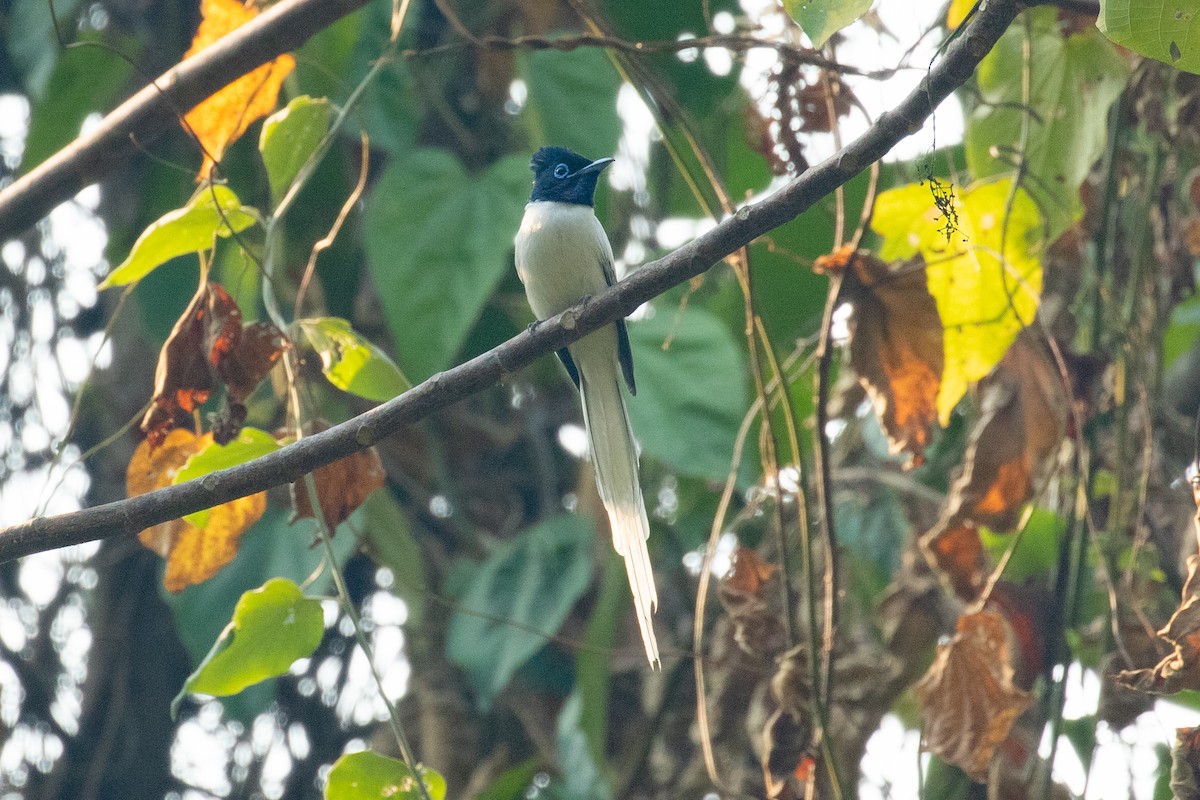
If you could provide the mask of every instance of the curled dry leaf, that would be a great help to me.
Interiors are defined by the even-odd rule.
[[[251,124],[274,109],[283,80],[294,69],[295,61],[291,55],[284,54],[235,80],[191,110],[185,117],[188,126],[207,150],[198,177],[199,182],[208,178],[216,160],[220,159],[229,145],[242,135]],[[192,56],[256,17],[259,12],[234,0],[202,0],[201,7],[202,20],[185,58]]]
[[[241,535],[255,523],[266,510],[266,493],[262,492],[213,507],[203,528],[199,528],[182,519],[177,519],[145,529],[138,535],[142,544],[167,559],[164,587],[173,593],[209,579],[236,556]],[[179,428],[165,434],[160,446],[152,447],[148,438],[139,444],[127,468],[127,494],[131,497],[172,484],[176,473],[192,455],[204,448],[211,440],[211,435],[197,436],[189,430]]]
[[[909,453],[909,466],[921,465],[938,416],[937,399],[943,372],[943,330],[936,302],[927,289],[925,271],[903,262],[895,270],[867,251],[859,251],[850,258],[844,274],[843,295],[853,306],[850,362],[870,398],[889,441],[891,453]]]
[[[939,646],[936,658],[916,688],[921,705],[927,749],[982,782],[987,778],[989,764],[996,749],[1007,737],[1018,716],[1032,704],[1032,695],[1013,684],[1014,671],[1010,659],[1010,631],[1004,618],[996,612],[985,610],[960,617],[955,635],[949,643]]]
[[[317,489],[318,501],[329,530],[333,531],[361,505],[374,490],[384,487],[386,475],[381,459],[374,448],[367,448],[313,471],[313,476]],[[302,478],[291,486],[295,508],[293,520],[315,517],[308,496],[307,480]],[[329,426],[322,421],[311,424],[309,434],[325,429]]]
[[[220,381],[228,386],[229,419],[236,421],[246,418],[241,405],[282,354],[286,345],[283,335],[271,323],[256,323],[243,327],[241,311],[220,283],[208,283],[199,290],[174,327],[160,353],[155,378],[155,393],[140,426],[152,448],[159,446],[166,434],[208,399]],[[226,442],[236,438],[240,423],[221,426],[221,438]]]
[[[987,562],[978,533],[978,526],[985,526],[996,532],[1012,531],[1018,524],[1023,506],[1035,495],[1037,473],[1061,443],[1065,428],[1064,401],[1056,375],[1026,335],[1022,335],[1012,346],[995,370],[980,383],[981,417],[972,432],[961,475],[954,482],[942,520],[921,538],[922,545],[962,599],[975,600],[987,577]]]
[[[1193,555],[1188,558],[1188,576],[1183,589],[1181,603],[1165,627],[1158,632],[1158,637],[1171,647],[1172,651],[1154,667],[1122,672],[1116,677],[1123,685],[1142,691],[1157,694],[1171,694],[1185,689],[1200,690],[1200,556]]]
[[[765,561],[753,549],[740,546],[734,553],[732,569],[718,583],[718,597],[734,625],[734,640],[743,651],[751,655],[764,656],[778,653],[784,646],[784,633],[778,610],[768,599],[766,590],[778,569],[777,565]]]

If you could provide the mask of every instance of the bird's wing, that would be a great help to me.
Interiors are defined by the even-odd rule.
[[[636,395],[636,384],[634,372],[632,353],[625,320],[621,318],[615,322],[618,336],[618,359],[624,379],[631,395]],[[606,234],[603,238],[604,246],[600,255],[601,265],[606,284],[611,287],[617,282],[611,249]]]

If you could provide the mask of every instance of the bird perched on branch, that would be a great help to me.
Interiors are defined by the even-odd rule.
[[[653,667],[659,665],[659,654],[651,619],[658,602],[647,545],[649,525],[638,477],[638,456],[620,385],[622,375],[631,394],[636,393],[631,350],[624,320],[618,320],[559,351],[559,356],[579,391],[598,491],[608,515],[615,548],[624,560],[633,596],[636,615],[648,659]],[[593,209],[595,187],[603,170],[614,161],[610,157],[592,161],[563,147],[543,147],[532,156],[533,190],[515,241],[516,267],[534,314],[542,321],[613,285],[616,281],[610,242]]]

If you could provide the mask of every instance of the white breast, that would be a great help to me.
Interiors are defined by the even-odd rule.
[[[611,268],[613,257],[607,235],[590,206],[547,201],[529,202],[515,241],[515,258],[518,274],[524,285],[532,310],[539,319],[546,319],[578,303],[581,297],[597,295],[606,288],[605,267]]]

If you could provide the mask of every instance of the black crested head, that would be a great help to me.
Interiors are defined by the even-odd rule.
[[[531,168],[535,175],[530,201],[552,201],[592,206],[594,202],[594,192],[601,173],[614,159],[608,158],[593,161],[564,147],[541,147],[532,157]]]

